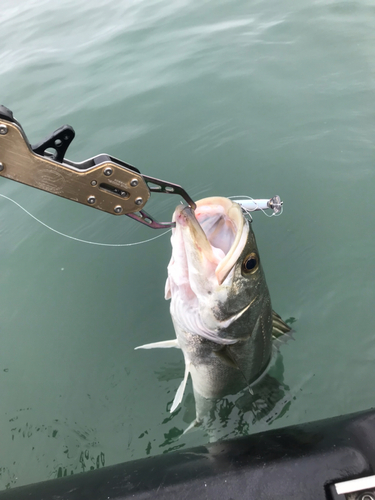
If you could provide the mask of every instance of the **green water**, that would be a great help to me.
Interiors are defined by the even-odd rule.
[[[67,122],[77,130],[67,157],[78,162],[103,151],[137,166],[143,173],[182,184],[194,199],[215,195],[247,195],[262,199],[279,193],[286,209],[281,217],[269,219],[257,212],[253,224],[275,310],[285,318],[296,317],[294,340],[281,349],[284,403],[271,416],[250,421],[239,431],[227,427],[227,435],[264,430],[365,409],[374,405],[375,346],[374,341],[374,234],[373,195],[375,187],[375,5],[369,1],[203,1],[199,0],[67,1],[63,2],[4,0],[0,12],[0,102],[12,109],[32,144]],[[134,346],[175,336],[163,290],[171,248],[168,235],[145,245],[121,248],[99,247],[78,243],[48,231],[10,202],[0,198],[1,223],[0,228],[0,487],[6,488],[205,443],[209,437],[201,430],[179,437],[192,419],[192,390],[190,384],[181,409],[172,416],[167,412],[184,372],[179,351],[134,351]],[[114,217],[1,178],[0,194],[11,197],[51,227],[75,237],[105,243],[129,243],[149,238],[157,234],[125,217]],[[156,194],[145,208],[160,220],[169,220],[180,199]]]

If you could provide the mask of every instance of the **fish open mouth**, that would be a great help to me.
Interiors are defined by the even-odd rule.
[[[175,212],[174,218],[176,225],[180,225],[181,229],[189,229],[189,242],[194,245],[196,251],[205,257],[215,268],[215,273],[219,286],[223,283],[240,256],[245,245],[247,239],[249,228],[239,205],[226,198],[218,197],[212,197],[203,199],[197,202],[197,206],[195,212],[189,207],[178,207]]]

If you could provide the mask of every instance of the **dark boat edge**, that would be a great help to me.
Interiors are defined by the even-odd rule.
[[[112,499],[121,500],[131,498],[137,500],[148,498],[163,499],[188,498],[201,499],[276,499],[302,500],[337,499],[346,497],[338,494],[332,484],[375,474],[375,409],[356,413],[273,430],[238,438],[115,465],[66,477],[1,491],[0,500],[95,500]]]

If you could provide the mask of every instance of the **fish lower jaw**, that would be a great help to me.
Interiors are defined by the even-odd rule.
[[[181,207],[177,207],[174,218],[174,222],[179,225],[183,227],[185,227],[188,225],[188,221],[186,216],[183,212],[184,207],[182,205]]]

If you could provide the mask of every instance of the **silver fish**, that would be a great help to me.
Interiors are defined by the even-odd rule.
[[[185,376],[178,389],[170,410],[174,411],[181,402],[189,374],[191,375],[197,407],[197,421],[201,418],[205,400],[209,401],[230,394],[235,394],[245,387],[250,385],[264,373],[271,359],[274,338],[291,330],[272,309],[270,297],[251,225],[244,215],[240,205],[226,198],[213,197],[198,201],[195,212],[189,207],[177,206],[173,218],[177,225],[172,231],[172,255],[169,265],[165,293],[166,299],[171,299],[170,310],[176,334],[176,339],[148,344],[137,348],[177,347],[182,350],[185,362]]]

